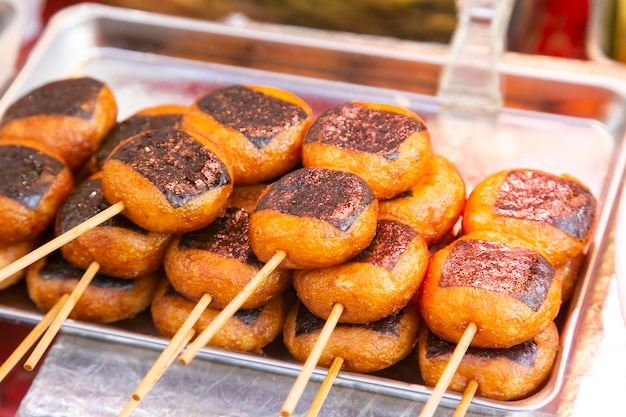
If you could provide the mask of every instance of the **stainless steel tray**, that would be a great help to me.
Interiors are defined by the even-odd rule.
[[[89,4],[67,8],[52,19],[26,63],[0,102],[0,114],[17,97],[34,87],[51,80],[76,75],[91,75],[109,84],[120,103],[119,120],[142,108],[162,103],[187,104],[212,87],[233,83],[268,84],[291,90],[307,101],[317,113],[334,104],[355,99],[390,102],[406,106],[424,117],[431,128],[435,150],[451,159],[462,173],[470,190],[483,177],[497,170],[521,166],[574,175],[590,187],[600,202],[600,217],[576,294],[559,316],[562,344],[553,372],[541,389],[526,399],[506,402],[475,398],[475,409],[509,412],[536,410],[546,406],[559,394],[572,353],[572,346],[581,324],[581,310],[588,292],[600,275],[600,260],[626,160],[625,139],[626,87],[624,80],[563,70],[561,61],[552,69],[505,62],[499,67],[504,81],[505,107],[494,125],[475,120],[443,121],[438,118],[439,106],[435,95],[440,71],[447,58],[445,46],[258,25],[218,24]],[[406,400],[423,401],[431,391],[422,382],[415,364],[411,359],[373,376],[341,372],[334,385]],[[106,326],[68,320],[62,330],[67,333],[138,347],[161,349],[168,341],[157,335],[146,313],[133,320]],[[260,371],[268,375],[296,375],[301,365],[290,359],[279,341],[273,343],[262,356],[205,348],[199,358]],[[27,297],[22,283],[0,293],[0,317],[33,323],[42,317]],[[460,395],[447,393],[442,404],[454,404]]]

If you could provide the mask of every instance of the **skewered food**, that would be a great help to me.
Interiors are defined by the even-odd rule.
[[[358,176],[344,172],[318,168],[303,168],[287,174],[264,190],[250,219],[250,240],[253,251],[261,261],[268,262],[279,250],[286,251],[286,258],[281,265],[287,268],[316,268],[339,264],[356,255],[369,245],[375,234],[378,210],[378,202],[368,184]]]
[[[225,324],[210,341],[209,345],[240,351],[259,352],[281,333],[285,318],[291,304],[292,297],[286,292],[274,298],[265,305],[252,309],[240,309]],[[151,307],[153,321],[160,334],[167,337],[172,337],[181,326],[196,304],[177,293],[168,281],[163,279],[154,295]],[[218,314],[220,310],[209,307],[202,315],[195,326],[200,334]]]
[[[69,318],[99,323],[109,323],[131,318],[147,308],[150,304],[155,289],[163,274],[159,271],[130,280],[117,278],[101,274],[95,276],[70,313]],[[28,293],[33,302],[43,311],[49,310],[62,295],[71,293],[82,277],[84,270],[74,266],[64,259],[59,251],[55,251],[47,257],[39,260],[29,267],[26,273],[26,281]]]
[[[456,344],[470,323],[477,325],[477,330],[471,342],[472,346],[506,348],[523,342],[539,334],[558,314],[561,303],[561,282],[553,265],[529,243],[514,235],[485,230],[464,235],[432,256],[428,271],[423,281],[419,295],[419,305],[425,324],[436,334],[443,339]]]
[[[184,117],[182,124],[183,128],[203,135],[223,149],[227,159],[233,168],[234,182],[238,185],[265,182],[277,178],[292,169],[300,163],[303,137],[310,123],[312,110],[303,100],[288,91],[268,86],[246,85],[234,85],[216,89],[198,98],[189,108]]]
[[[226,163],[221,151],[212,143],[196,134],[173,128],[165,128],[141,133],[125,141],[115,148],[103,165],[102,184],[104,196],[112,204],[122,201],[126,209],[124,213],[135,223],[150,231],[174,234],[197,230],[210,224],[219,214],[224,207],[233,187],[231,167]]]
[[[293,282],[299,298],[312,313],[321,318],[326,319],[336,303],[342,304],[344,309],[339,321],[345,323],[368,323],[397,313],[407,305],[418,289],[426,272],[430,255],[426,243],[416,231],[406,224],[394,219],[383,218],[378,221],[376,236],[370,245],[361,253],[342,264],[325,268],[299,270],[295,271]]]
[[[508,401],[522,398],[536,390],[551,372],[559,346],[559,334],[555,324],[551,323],[536,336],[524,342],[506,349],[495,349],[470,347],[465,354],[449,386],[450,390],[463,392],[471,380],[477,381],[478,387],[476,395],[492,399]],[[441,376],[450,359],[455,345],[439,338],[426,327],[422,326],[418,343],[418,361],[421,373],[427,385],[435,385]]]
[[[237,207],[228,207],[223,214],[205,228],[175,237],[167,251],[164,264],[166,273],[171,283],[176,290],[187,298],[197,301],[206,293],[212,296],[211,308],[223,308],[240,292],[263,265],[251,249],[249,235],[249,222],[250,214],[247,210]],[[243,304],[241,308],[246,309],[260,307],[276,296],[282,293],[291,283],[291,269],[277,268],[268,276]]]
[[[340,357],[344,359],[344,370],[358,372],[374,372],[391,366],[407,356],[413,349],[416,343],[420,320],[418,311],[412,303],[396,314],[367,324],[338,324],[334,330],[318,362],[319,366],[329,367],[335,357]],[[294,358],[302,362],[306,361],[317,340],[320,331],[325,322],[308,311],[303,304],[298,301],[291,309],[284,325],[283,336],[284,343]]]
[[[57,212],[67,195],[71,192],[74,182],[71,172],[61,157],[57,154],[46,149],[45,145],[35,141],[26,139],[2,138],[0,142],[0,165],[3,170],[3,174],[0,178],[0,229],[2,233],[0,241],[4,243],[15,243],[34,240],[47,228],[52,224]]]
[[[99,273],[120,278],[134,278],[156,271],[162,267],[166,249],[171,241],[172,235],[148,231],[134,224],[124,216],[115,216],[102,224],[82,234],[62,247],[61,252],[68,261],[84,270],[95,260],[100,266]],[[56,234],[61,235],[111,206],[102,195],[102,173],[98,172],[75,187],[59,210],[56,222]]]
[[[432,154],[432,146],[429,132],[424,121],[416,114],[401,107],[385,104],[355,101],[334,107],[321,114],[310,127],[304,140],[302,155],[304,166],[340,170],[353,173],[365,179],[372,188],[376,197],[381,200],[393,197],[411,188],[427,169],[427,163]]]
[[[107,85],[100,81],[90,77],[79,77],[53,81],[38,87],[25,94],[9,106],[0,120],[0,136],[31,139],[42,143],[47,148],[57,153],[63,158],[73,171],[77,171],[95,153],[103,138],[115,124],[118,110],[114,95]]]

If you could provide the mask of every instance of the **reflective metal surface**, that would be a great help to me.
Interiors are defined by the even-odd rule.
[[[497,170],[522,166],[573,175],[589,186],[600,201],[601,214],[578,289],[569,305],[564,306],[560,317],[562,344],[552,375],[539,391],[522,400],[506,402],[475,398],[471,411],[477,415],[507,415],[511,413],[531,413],[535,415],[563,415],[564,410],[573,410],[576,394],[588,370],[589,359],[579,360],[581,354],[596,355],[605,336],[595,314],[602,314],[613,273],[604,258],[612,243],[615,201],[625,168],[626,81],[606,76],[594,65],[570,71],[568,61],[543,59],[537,63],[515,54],[505,56],[499,68],[504,85],[504,108],[493,124],[477,120],[439,118],[439,105],[435,97],[440,71],[448,56],[443,46],[253,25],[217,24],[92,5],[68,8],[51,21],[37,46],[0,103],[0,112],[27,90],[53,79],[85,74],[99,78],[111,87],[120,104],[120,120],[144,107],[165,103],[187,104],[212,87],[231,83],[269,84],[291,90],[307,101],[317,113],[337,103],[356,99],[396,103],[416,111],[429,123],[435,151],[454,161],[471,189],[478,181]],[[64,326],[64,336],[55,344],[21,409],[21,415],[68,415],[68,408],[80,415],[98,416],[84,400],[96,398],[119,411],[155,355],[168,341],[158,336],[146,314],[134,320],[106,326],[68,320]],[[206,348],[198,361],[165,374],[159,393],[182,410],[180,415],[195,415],[201,407],[203,415],[275,415],[301,365],[290,359],[278,341],[261,356]],[[340,373],[324,415],[394,416],[415,415],[431,389],[423,385],[412,357],[377,376]],[[32,322],[42,316],[28,299],[21,284],[0,293],[0,316]],[[441,415],[454,406],[460,395],[449,392],[444,399]],[[146,402],[146,408],[136,410],[137,415],[148,415],[164,406]],[[52,380],[65,380],[63,393],[47,388]],[[109,381],[111,369],[117,369],[124,382]],[[312,384],[302,401],[306,405],[317,388]],[[195,379],[202,368],[208,372],[200,383]],[[91,379],[93,383],[80,382],[80,391],[71,383]],[[240,388],[249,394],[236,401]],[[270,395],[266,390],[268,386],[276,390]]]

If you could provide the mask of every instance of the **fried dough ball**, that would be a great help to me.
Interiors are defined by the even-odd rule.
[[[132,280],[117,278],[97,273],[70,313],[69,318],[99,323],[110,323],[132,318],[144,310],[149,306],[156,287],[163,274],[158,272],[142,276]],[[74,289],[82,277],[85,271],[72,265],[64,259],[58,250],[48,256],[37,261],[28,268],[26,274],[27,291],[32,301],[43,311],[48,311],[63,294],[70,294]]]
[[[264,347],[277,338],[281,332],[292,298],[287,292],[271,300],[267,305],[252,309],[242,309],[237,311],[214,336],[209,343],[212,346],[234,350],[260,353]],[[175,291],[165,278],[160,284],[154,296],[151,307],[152,319],[160,335],[171,338],[178,330],[194,308],[196,303],[187,299]],[[195,325],[197,335],[204,331],[220,312],[220,310],[209,307],[203,313]]]
[[[10,243],[0,243],[0,270],[26,255],[34,249],[35,245],[33,241],[22,241],[24,242]],[[25,276],[25,270],[21,270],[0,281],[0,290],[7,288],[20,281]]]
[[[343,369],[347,371],[366,373],[378,371],[392,366],[407,356],[413,349],[416,343],[420,322],[419,313],[411,302],[407,307],[396,314],[367,324],[338,324],[323,351],[318,363],[319,366],[329,367],[336,356],[344,359]],[[285,345],[294,358],[301,362],[305,362],[309,356],[318,338],[325,321],[317,317],[307,310],[301,302],[297,301],[290,311],[285,323],[283,331],[283,338]]]
[[[478,347],[507,348],[525,341],[539,334],[558,314],[561,303],[561,281],[554,266],[528,242],[514,235],[485,230],[464,235],[431,257],[430,265],[419,292],[419,305],[425,324],[436,334],[443,339],[457,344],[470,322],[476,324],[477,330],[471,344]]]
[[[550,374],[559,348],[559,336],[556,324],[550,323],[545,329],[533,338],[507,349],[491,349],[470,347],[463,357],[449,385],[450,390],[463,392],[471,380],[475,380],[478,385],[476,395],[494,400],[509,401],[523,398],[533,393]],[[418,361],[421,373],[427,385],[435,386],[446,368],[456,345],[440,339],[425,326],[421,327],[418,345]]]
[[[148,230],[161,233],[178,234],[200,229],[211,223],[224,207],[233,187],[231,168],[225,163],[222,153],[216,146],[199,135],[172,128],[166,128],[145,132],[128,139],[115,148],[103,165],[102,185],[105,198],[112,204],[122,200],[125,207],[124,213],[131,221]]]
[[[481,181],[474,189],[467,200],[463,214],[463,229],[465,233],[486,229],[494,230],[509,234],[515,234],[534,244],[540,250],[545,253],[550,261],[557,267],[581,253],[590,239],[595,222],[597,201],[587,187],[574,178],[565,175],[557,176],[537,170],[525,169],[518,169],[498,172]]]
[[[378,204],[369,185],[361,178],[351,173],[317,168],[302,168],[286,175],[265,189],[250,219],[250,241],[253,251],[261,261],[268,262],[280,249],[287,254],[281,265],[286,268],[302,269],[307,268],[319,268],[339,264],[356,255],[367,247],[375,236],[378,210]]]
[[[0,237],[0,242],[7,244],[34,240],[53,223],[57,212],[66,197],[71,191],[74,184],[72,174],[62,158],[55,153],[46,149],[45,145],[35,141],[25,139],[3,138],[0,142],[0,166],[3,172],[0,178],[0,229],[2,233]]]
[[[260,183],[275,179],[296,167],[301,161],[302,140],[311,120],[312,111],[308,104],[290,92],[269,86],[249,85],[234,85],[216,89],[198,98],[188,109],[181,124],[183,128],[203,135],[223,149],[233,168],[234,180],[236,185]]]
[[[40,142],[63,158],[73,171],[78,170],[96,151],[107,132],[115,125],[118,111],[116,100],[108,86],[98,80],[88,77],[81,77],[53,81],[34,89],[15,101],[6,111],[0,121],[0,136],[32,139]]]
[[[215,308],[224,308],[245,286],[262,265],[251,249],[248,233],[250,213],[254,210],[259,196],[264,189],[264,184],[235,186],[227,202],[227,207],[221,216],[204,229],[177,236],[168,249],[164,265],[170,282],[177,291],[187,298],[197,301],[206,293],[212,294],[211,306]],[[241,307],[245,309],[259,307],[285,290],[291,282],[291,271],[281,268],[276,268],[249,297]]]
[[[379,202],[379,214],[393,216],[407,223],[420,233],[428,245],[433,244],[446,236],[453,228],[459,219],[465,203],[466,195],[465,184],[460,174],[454,165],[441,155],[433,155],[427,165],[427,170],[413,186],[407,191],[394,198]]]
[[[427,171],[427,163],[432,154],[432,146],[429,132],[424,121],[416,114],[406,109],[388,104],[355,101],[336,106],[326,111],[315,120],[309,129],[303,143],[302,157],[304,166],[341,170],[353,173],[365,179],[372,188],[376,197],[381,200],[393,197],[411,188],[415,183]]]
[[[212,296],[211,307],[216,308],[223,308],[237,296],[263,266],[251,249],[249,235],[249,212],[239,207],[228,207],[223,214],[205,228],[175,237],[167,251],[164,263],[166,274],[174,288],[187,298],[198,302],[205,293]],[[283,292],[291,283],[291,269],[275,268],[260,284],[240,307],[244,309],[257,308]]]
[[[186,110],[186,106],[174,105],[160,105],[158,106],[142,109],[123,121],[116,124],[103,139],[95,155],[95,162],[96,170],[101,169],[104,162],[116,146],[124,140],[146,131],[170,127],[179,128],[183,115]]]
[[[579,254],[558,267],[558,274],[562,282],[562,298],[563,302],[569,301],[573,296],[585,258],[584,254]]]
[[[100,264],[100,273],[120,278],[134,278],[156,271],[162,267],[166,249],[172,239],[172,235],[148,231],[139,227],[123,216],[118,215],[75,238],[61,247],[62,254],[69,262],[85,270],[94,260]],[[68,197],[59,211],[56,221],[56,234],[60,235],[86,221],[111,206],[102,195],[101,172],[98,172],[77,186]]]
[[[351,323],[367,323],[398,313],[413,297],[420,285],[427,269],[430,255],[426,244],[419,234],[408,225],[394,219],[383,218],[378,221],[376,236],[370,245],[362,252],[355,257],[340,265],[319,269],[295,270],[293,283],[299,298],[313,314],[326,320],[336,303],[343,305],[344,309],[338,322]]]

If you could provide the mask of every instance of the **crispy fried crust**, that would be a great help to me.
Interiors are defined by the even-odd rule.
[[[413,297],[420,285],[428,267],[429,255],[427,246],[419,234],[407,225],[393,219],[381,219],[378,223],[377,233],[371,245],[359,255],[343,264],[320,269],[298,270],[294,272],[294,285],[299,297],[309,310],[317,316],[326,319],[332,310],[333,306],[338,303],[344,305],[344,309],[339,322],[354,323],[365,323],[378,320],[384,317],[395,314],[405,307]]]
[[[172,237],[172,235],[147,231],[138,227],[122,216],[118,216],[82,234],[64,245],[61,249],[63,255],[68,261],[81,268],[86,269],[92,261],[100,263],[100,273],[121,278],[135,278],[139,276],[154,272],[162,267],[166,250]],[[102,195],[101,180],[101,172],[99,172],[77,186],[64,203],[56,218],[56,231],[58,235],[81,223],[109,206]],[[80,208],[85,211],[79,213]]]
[[[275,339],[281,333],[285,318],[292,301],[292,295],[288,293],[283,293],[264,306],[254,310],[241,310],[227,321],[211,340],[209,345],[238,351],[261,352],[264,347]],[[167,337],[173,336],[189,315],[196,304],[173,291],[168,281],[164,279],[155,293],[151,308],[152,318],[157,329],[160,334]],[[221,311],[210,306],[202,315],[195,326],[197,334],[201,333]]]
[[[596,200],[589,190],[577,180],[568,176],[558,176],[535,170],[526,169],[501,171],[486,178],[477,185],[471,193],[466,203],[463,213],[463,229],[465,233],[487,229],[520,236],[545,254],[554,265],[558,267],[583,252],[592,234],[596,219]]]
[[[428,245],[435,243],[447,235],[453,229],[461,214],[465,203],[466,195],[465,183],[455,166],[447,159],[439,155],[433,155],[429,162],[425,173],[410,190],[392,199],[380,201],[379,206],[380,215],[393,216],[409,224],[420,233]]]
[[[325,267],[339,264],[356,255],[367,247],[375,235],[378,211],[378,202],[374,197],[370,187],[361,179],[353,174],[330,170],[303,168],[283,177],[265,189],[261,195],[259,202],[270,201],[265,205],[258,205],[250,219],[250,240],[253,251],[261,261],[267,262],[280,250],[285,251],[287,255],[281,265],[286,268],[300,269]],[[330,218],[325,219],[317,214],[330,212]],[[281,205],[290,206],[284,210],[277,207]],[[315,184],[310,187],[302,187],[310,182]]]
[[[302,157],[304,167],[317,167],[341,170],[354,173],[365,179],[372,188],[376,197],[381,200],[393,197],[411,188],[415,183],[427,171],[427,163],[433,152],[429,132],[424,121],[416,114],[400,107],[387,104],[355,101],[328,110],[332,111],[351,106],[361,107],[371,113],[367,120],[358,120],[342,117],[341,112],[327,116],[328,112],[319,116],[311,126],[303,145]],[[398,143],[393,156],[384,155],[374,150],[365,150],[357,146],[372,136],[381,135],[374,143],[386,142],[382,137],[391,136],[392,143],[395,132],[386,131],[387,126],[381,127],[369,123],[374,118],[384,119],[386,114],[395,115],[399,121],[410,121],[422,127],[412,131]],[[332,125],[327,131],[334,135],[337,129],[342,129],[339,140],[324,140],[325,128],[322,124]],[[367,123],[367,128],[360,127],[361,123]],[[355,125],[352,131],[351,122]],[[354,143],[349,142],[353,137]],[[321,132],[319,136],[313,134]]]
[[[244,85],[246,86],[232,86],[210,92],[194,101],[185,114],[182,124],[183,128],[202,135],[222,148],[233,169],[235,184],[239,185],[260,183],[275,179],[292,169],[301,162],[302,140],[311,121],[312,110],[307,103],[288,91],[268,86]],[[256,146],[246,134],[246,125],[227,125],[216,120],[216,116],[205,110],[200,104],[202,100],[219,100],[225,97],[219,93],[227,89],[245,94],[252,92],[266,96],[268,102],[283,102],[299,109],[303,117],[286,125],[284,120],[280,120],[280,114],[266,114],[262,108],[251,108],[246,100],[224,103],[233,114],[255,112],[260,116],[253,118],[255,123],[264,123],[263,129],[267,131],[277,130],[277,134],[270,138],[263,138],[268,141],[262,146]],[[238,103],[247,107],[238,108]]]
[[[154,291],[162,274],[157,272],[142,276],[132,280],[115,278],[106,276],[96,276],[77,302],[69,317],[74,319],[100,323],[109,323],[131,318],[147,308],[150,304]],[[43,311],[49,310],[62,295],[71,293],[78,283],[83,271],[70,265],[65,261],[59,261],[60,255],[53,261],[50,256],[38,261],[28,268],[26,276],[26,281],[28,293],[33,302]],[[56,270],[48,271],[43,278],[42,271],[46,266],[46,262],[62,263],[63,267],[58,272],[58,277],[51,276]],[[102,285],[98,284],[99,279]]]
[[[0,240],[4,243],[15,243],[35,239],[49,226],[53,223],[57,212],[67,195],[71,192],[74,182],[71,171],[59,155],[47,149],[45,145],[32,140],[9,138],[1,138],[0,147],[5,148],[20,148],[29,155],[23,157],[24,165],[14,165],[10,168],[15,170],[9,178],[15,177],[19,183],[15,184],[7,184],[7,191],[14,191],[18,189],[21,200],[0,193],[0,229],[2,233]],[[35,206],[26,206],[34,201],[38,201]],[[28,189],[23,186],[24,181],[28,182]],[[9,181],[5,175],[2,181]],[[25,170],[21,173],[17,173],[21,168]]]
[[[478,330],[472,341],[472,346],[485,347],[510,347],[536,336],[557,316],[561,303],[561,281],[555,268],[527,242],[513,235],[506,235],[491,231],[482,231],[465,235],[434,254],[418,295],[420,308],[425,323],[433,332],[443,339],[454,343],[458,342],[469,323],[476,323]],[[468,245],[472,248],[469,252],[457,252]]]
[[[187,200],[178,207],[172,204],[154,182],[138,172],[125,162],[115,158],[116,153],[125,150],[124,147],[131,147],[134,139],[141,140],[141,134],[122,142],[113,152],[103,165],[102,185],[105,198],[112,204],[123,200],[126,209],[124,213],[133,222],[150,231],[173,234],[186,232],[199,229],[211,223],[224,207],[233,187],[231,167],[225,163],[222,152],[212,143],[197,134],[171,129],[166,132],[159,130],[154,134],[173,135],[187,135],[206,149],[209,155],[214,155],[217,161],[221,161],[221,174],[227,179],[223,183]],[[183,181],[188,181],[183,167],[171,173],[180,177],[161,177],[163,188],[168,189]],[[140,160],[139,164],[149,164]],[[195,186],[193,182],[185,185]],[[181,193],[175,195],[185,198]]]
[[[546,329],[530,340],[509,349],[482,349],[470,348],[463,357],[449,385],[449,389],[462,393],[472,379],[478,383],[477,396],[506,401],[522,398],[534,392],[549,375],[559,348],[559,334],[555,324],[551,323]],[[432,334],[427,327],[423,326],[420,332],[417,353],[420,372],[427,385],[435,386],[446,368],[455,345],[443,341]]]
[[[344,359],[343,369],[348,371],[369,373],[388,368],[407,356],[413,349],[416,343],[420,320],[418,311],[411,302],[407,307],[392,318],[386,318],[375,324],[354,325],[350,324],[340,324],[334,329],[329,341],[325,347],[318,363],[319,366],[329,367],[335,357],[340,357]],[[319,331],[323,322],[312,332],[301,332],[296,329],[300,326],[306,327],[307,323],[297,324],[298,320],[303,320],[302,314],[298,314],[298,309],[304,309],[303,305],[297,302],[289,313],[283,331],[283,339],[286,346],[295,359],[301,362],[305,362],[312,350],[319,335]]]
[[[73,171],[78,170],[95,153],[103,138],[115,124],[118,111],[116,99],[107,85],[88,77],[70,78],[49,83],[35,89],[17,101],[8,109],[4,119],[0,124],[0,136],[27,138],[41,142],[48,148],[61,155]],[[69,89],[78,92],[71,97],[76,101],[67,102],[65,109],[59,109],[54,113],[49,113],[46,108],[57,108],[58,98],[64,96]],[[42,112],[22,111],[17,107],[34,106]],[[14,111],[25,115],[6,120],[6,115]],[[91,107],[88,115],[80,114],[87,107]],[[38,93],[46,89],[46,94]],[[28,101],[27,97],[35,97]]]

